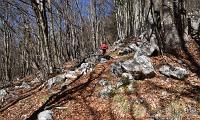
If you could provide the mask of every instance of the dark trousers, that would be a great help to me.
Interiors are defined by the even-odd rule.
[[[106,49],[102,49],[102,55],[105,55],[106,53]]]

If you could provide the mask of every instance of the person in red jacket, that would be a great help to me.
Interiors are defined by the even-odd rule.
[[[108,50],[108,46],[106,42],[102,42],[101,46],[100,44],[100,48],[102,51],[102,55],[105,55],[106,53],[107,48]]]

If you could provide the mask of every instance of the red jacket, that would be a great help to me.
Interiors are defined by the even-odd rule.
[[[104,50],[102,49],[108,49],[108,45],[106,44],[102,44],[100,45],[100,49]]]

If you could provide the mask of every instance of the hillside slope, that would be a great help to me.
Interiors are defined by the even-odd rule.
[[[70,62],[65,65],[65,70],[61,73],[53,75],[50,79],[41,83],[40,78],[36,78],[30,76],[22,80],[24,82],[24,86],[17,85],[13,87],[5,88],[7,94],[2,99],[0,119],[3,120],[21,120],[25,119],[29,120],[33,119],[37,119],[39,113],[43,111],[47,111],[43,117],[52,118],[55,120],[105,120],[130,120],[134,119],[139,120],[170,120],[174,119],[179,120],[200,120],[200,79],[197,68],[187,59],[187,55],[180,51],[180,55],[178,56],[168,55],[170,54],[159,55],[157,48],[153,43],[149,43],[148,41],[142,42],[135,38],[130,38],[123,41],[116,41],[107,54],[112,57],[98,56],[94,55],[87,59],[79,66],[75,68],[73,66]],[[200,64],[200,55],[198,50],[194,50],[199,46],[194,47],[196,44],[191,40],[188,44],[188,49],[194,57],[198,64]],[[168,66],[170,69],[161,70],[162,66]]]

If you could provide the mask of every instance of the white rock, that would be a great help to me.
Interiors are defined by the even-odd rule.
[[[52,117],[53,113],[51,110],[46,110],[38,114],[38,120],[53,120],[53,115]]]
[[[171,75],[171,71],[169,66],[165,65],[163,66],[159,69],[160,73],[164,74],[162,75],[170,76]]]
[[[66,78],[66,74],[62,74],[60,75],[59,75],[49,79],[48,82],[48,89],[50,89],[51,88],[53,84],[59,84],[65,81],[67,77]]]
[[[6,94],[7,96],[7,94],[6,90],[2,89],[0,91],[0,97],[4,97]]]
[[[65,76],[66,78],[71,79],[76,79],[77,77],[76,72],[74,71],[68,71],[66,75]]]
[[[172,67],[165,65],[163,66],[159,69],[160,73],[169,77],[172,77],[176,79],[185,79],[188,75],[189,74],[186,69],[178,67]]]
[[[132,44],[128,46],[130,47],[129,48],[136,52],[137,51],[140,49],[136,44]]]
[[[122,68],[127,72],[133,73],[132,74],[133,78],[138,79],[148,77],[153,77],[155,75],[155,71],[153,66],[150,60],[151,59],[146,56],[142,55],[143,56],[139,56],[131,60],[129,60],[125,61],[122,65]]]
[[[31,88],[30,85],[25,82],[23,82],[21,86],[20,87],[20,88],[24,88],[28,89]]]
[[[171,75],[176,78],[181,79],[183,79],[188,76],[188,72],[186,71],[187,70],[179,67],[174,67],[176,68],[172,71]]]
[[[22,85],[18,86],[15,86],[15,88],[23,88],[27,89],[31,88],[30,85],[25,82],[23,82]]]
[[[106,86],[101,90],[100,95],[102,98],[108,98],[112,95],[114,91],[112,90],[114,90],[112,86],[111,85],[107,85],[109,86]]]

